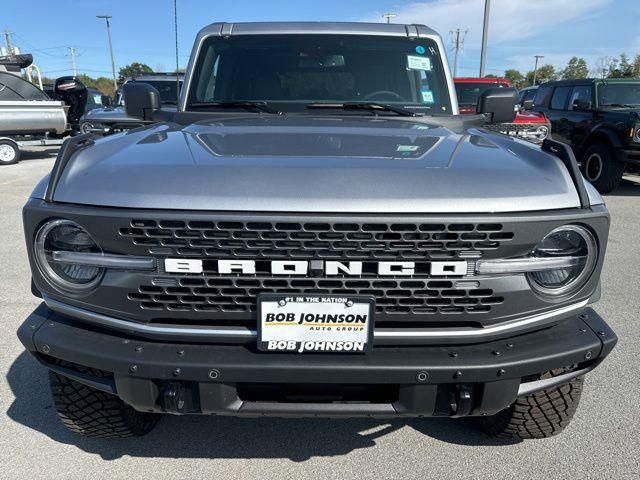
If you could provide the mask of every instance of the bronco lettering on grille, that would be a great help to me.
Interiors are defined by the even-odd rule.
[[[413,276],[416,272],[416,262],[408,261],[395,262],[391,261],[372,262],[352,261],[341,262],[337,261],[326,261],[323,268],[324,274],[329,276],[342,274],[348,276],[362,276],[364,266],[375,266],[374,272],[380,276]],[[292,275],[307,276],[310,269],[308,261],[292,260],[275,260],[269,262],[271,275]],[[437,261],[427,263],[428,267],[427,273],[432,276],[464,276],[467,272],[467,261]],[[256,275],[256,260],[217,260],[217,273],[222,274]],[[203,273],[203,261],[198,259],[164,259],[165,273]]]

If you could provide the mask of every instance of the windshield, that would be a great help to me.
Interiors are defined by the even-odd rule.
[[[278,104],[278,109],[284,111],[303,108],[310,103],[335,102],[374,102],[391,104],[429,114],[451,114],[451,108],[446,79],[436,43],[429,39],[414,39],[379,36],[341,35],[250,35],[227,38],[211,37],[205,41],[196,66],[188,100],[188,106],[216,102],[261,101]]]
[[[640,83],[603,83],[598,85],[598,99],[600,108],[608,106],[618,107],[631,106],[629,107],[640,106]]]
[[[176,79],[170,80],[167,79],[163,80],[134,80],[151,85],[159,91],[161,103],[166,104],[171,104],[175,105],[177,100],[176,89]],[[116,92],[116,105],[124,106],[121,89]],[[179,85],[181,89],[183,81],[179,80]]]
[[[144,82],[152,86],[158,90],[160,94],[161,103],[176,104],[177,99],[177,95],[176,80],[174,79],[172,80],[144,80]],[[180,88],[182,85],[182,81],[179,82]]]
[[[456,83],[455,86],[459,105],[476,105],[480,95],[490,88],[505,88],[509,86],[502,83]]]
[[[85,108],[85,112],[95,109],[104,107],[102,100],[102,95],[100,92],[96,93],[88,90],[87,95],[87,100]]]

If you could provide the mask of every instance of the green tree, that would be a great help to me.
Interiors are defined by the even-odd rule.
[[[141,74],[148,73],[153,73],[153,69],[146,64],[137,62],[134,62],[119,69],[119,82],[123,82],[126,77],[134,77]]]
[[[546,82],[557,79],[557,75],[554,68],[552,64],[547,64],[539,67],[535,74],[536,82],[536,86]],[[534,71],[529,71],[526,75],[526,85],[534,85]]]
[[[78,79],[84,83],[88,87],[93,87],[97,89],[104,94],[113,97],[115,94],[115,92],[112,78],[102,77],[94,78],[89,76],[85,74],[79,74]]]
[[[626,78],[634,76],[634,66],[629,60],[628,56],[624,53],[621,53],[619,59],[620,60],[613,60],[609,69],[608,78]]]
[[[568,62],[566,67],[562,70],[561,74],[561,78],[565,80],[579,79],[586,78],[588,75],[589,71],[586,60],[584,58],[580,58],[573,56]]]
[[[635,56],[632,67],[632,76],[636,78],[640,78],[640,54],[639,54]]]
[[[526,86],[526,80],[523,74],[519,70],[513,69],[509,69],[504,72],[504,77],[516,88],[520,89]]]

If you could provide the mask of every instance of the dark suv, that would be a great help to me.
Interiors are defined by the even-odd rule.
[[[626,165],[633,164],[640,165],[640,79],[583,79],[550,82],[540,86],[534,100],[534,110],[545,113],[552,123],[552,135],[554,139],[570,145],[579,161],[584,175],[601,193],[611,192],[619,185]]]

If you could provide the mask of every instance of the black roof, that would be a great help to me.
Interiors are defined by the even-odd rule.
[[[586,78],[582,79],[566,80],[560,80],[550,81],[541,85],[548,86],[570,86],[590,84],[599,83],[617,83],[640,82],[640,78],[608,78],[604,79],[598,78]]]
[[[589,84],[593,83],[602,79],[588,78],[583,79],[561,80],[550,81],[540,85],[543,86],[557,86],[562,85],[569,86]]]

